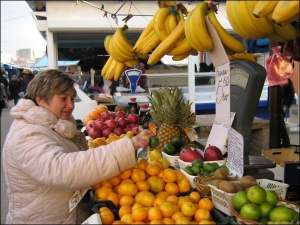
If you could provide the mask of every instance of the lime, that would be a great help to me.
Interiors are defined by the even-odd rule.
[[[150,151],[149,156],[150,161],[158,160],[162,158],[162,155],[160,151],[156,149],[152,150],[154,151]]]
[[[186,166],[184,169],[184,171],[190,175],[194,176],[195,175],[193,171],[193,168],[190,166]]]
[[[149,146],[152,148],[156,148],[159,144],[159,140],[157,136],[151,136],[149,142]]]
[[[268,217],[268,216],[270,212],[273,208],[273,205],[270,203],[266,201],[266,202],[263,203],[259,205],[260,213],[261,217]]]
[[[266,224],[270,221],[266,218],[263,218],[263,217],[258,220],[258,221],[264,224]]]
[[[205,170],[203,169],[205,168],[200,168],[200,173],[198,174],[202,176],[203,175],[204,175]]]
[[[179,149],[184,145],[184,141],[183,138],[179,136],[176,136],[172,138],[171,142],[175,147]]]
[[[237,208],[235,209],[240,210],[245,204],[249,203],[249,201],[247,197],[247,195],[245,191],[240,191],[236,193],[233,197],[233,204],[234,208]]]
[[[204,169],[203,176],[211,174],[210,173],[210,172],[205,170]]]
[[[280,221],[278,222],[287,221],[291,221],[292,219],[292,215],[291,211],[287,208],[283,206],[278,206],[271,210],[271,212],[269,214],[269,219],[272,221],[277,221],[275,222]]]
[[[204,163],[202,159],[196,159],[192,162],[192,166],[196,166],[202,168]]]
[[[196,165],[194,166],[192,166],[193,173],[196,175],[200,174],[201,170],[201,167],[200,167]]]
[[[292,214],[292,220],[295,224],[298,220],[299,222],[299,213],[292,210],[290,210]]]
[[[268,202],[274,207],[276,206],[278,201],[278,197],[275,191],[271,190],[266,190],[266,195],[267,193],[266,200]]]
[[[215,170],[215,168],[212,163],[204,163],[203,167],[205,171],[212,172],[216,171]]]
[[[170,142],[170,143],[165,144],[163,147],[163,152],[169,155],[173,155],[176,151],[176,149],[174,145]]]
[[[216,171],[219,167],[219,164],[215,162],[210,163],[212,164],[212,165],[215,169]]]
[[[260,212],[259,208],[256,204],[252,203],[247,203],[241,208],[240,213],[241,215],[246,218],[257,221],[260,217]]]
[[[259,186],[253,186],[249,188],[247,192],[247,196],[248,200],[252,203],[259,204],[257,205],[261,204],[266,201],[266,197],[267,195],[265,189]]]

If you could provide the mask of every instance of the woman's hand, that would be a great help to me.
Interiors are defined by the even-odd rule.
[[[132,140],[135,150],[137,150],[139,148],[144,148],[149,145],[149,140],[151,136],[154,136],[153,132],[149,131],[151,130],[145,129],[142,131],[137,135],[132,138]]]

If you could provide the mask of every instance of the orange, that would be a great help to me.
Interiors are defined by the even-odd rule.
[[[119,205],[121,206],[125,205],[129,205],[132,206],[135,202],[134,198],[131,196],[121,196],[120,200],[119,201]]]
[[[169,193],[165,191],[162,191],[158,193],[157,192],[156,197],[162,197],[166,199],[169,195]]]
[[[208,220],[202,220],[197,224],[212,224],[212,221]]]
[[[194,215],[195,220],[198,222],[200,222],[202,220],[211,220],[210,210],[209,212],[207,209],[203,209],[199,208],[198,211],[197,209]]]
[[[175,183],[166,183],[165,188],[166,192],[171,195],[177,195],[179,192],[179,188],[177,184]]]
[[[174,203],[172,204],[177,205],[178,201],[178,197],[175,195],[172,195],[168,196],[166,200],[169,202]]]
[[[134,182],[142,181],[146,179],[146,172],[145,174],[144,170],[138,169],[134,169],[131,174],[131,178],[133,181]]]
[[[165,186],[165,183],[162,178],[160,178],[156,176],[150,176],[147,180],[147,181],[150,185],[150,191],[156,193],[163,191]]]
[[[180,196],[179,198],[178,196],[178,201],[177,205],[181,208],[184,203],[187,202],[192,202],[192,201],[189,196]]]
[[[185,202],[181,207],[181,209],[182,213],[186,216],[194,216],[195,212],[196,212],[197,208],[195,204],[196,203],[190,202]]]
[[[98,189],[94,192],[94,197],[97,201],[97,199],[103,200],[106,200],[108,194],[114,191],[112,189],[111,187],[104,187],[106,186],[102,187]]]
[[[148,193],[153,194],[151,192],[147,191],[141,191],[137,193],[134,198],[135,199],[135,203],[141,203],[141,198],[144,194]]]
[[[167,183],[171,183],[176,182],[177,178],[177,174],[176,174],[175,170],[168,168],[169,169],[165,169],[163,172],[163,177],[162,177],[165,182]]]
[[[151,192],[147,192],[141,196],[140,203],[144,206],[148,207],[152,207],[154,205],[155,197]]]
[[[161,224],[159,225],[163,224],[163,221],[162,220],[153,220],[148,223],[150,224]]]
[[[163,171],[165,170],[161,169],[157,175],[155,175],[161,178],[163,178]]]
[[[98,119],[100,114],[99,115],[98,111],[96,111],[95,109],[91,111],[90,112],[88,116],[93,120],[94,120]]]
[[[95,109],[100,115],[103,111],[104,112],[108,111],[108,110],[107,106],[103,105],[104,104],[100,104],[96,106]]]
[[[116,220],[116,221],[111,224],[126,224],[126,223],[120,220]]]
[[[208,209],[206,210],[211,211],[213,208],[213,201],[212,203],[211,199],[207,198],[202,198],[199,202],[198,204],[199,208]]]
[[[142,170],[146,170],[145,169],[148,164],[148,163],[147,159],[141,158],[139,158],[137,162],[137,168]]]
[[[138,186],[139,191],[146,191],[150,190],[150,185],[147,181],[143,180],[141,181],[136,182],[137,188]]]
[[[140,221],[138,222],[134,222],[131,224],[145,224],[145,223]]]
[[[90,119],[91,121],[91,119],[88,115],[83,118],[83,122],[85,126],[86,127],[87,127],[87,123]]]
[[[114,177],[113,177],[109,179],[108,178],[108,182],[114,186],[116,186],[120,184],[122,180],[121,179],[120,177],[116,176]]]
[[[156,175],[160,172],[161,168],[157,165],[153,164],[148,164],[145,169],[146,173],[151,176],[155,176]]]
[[[135,209],[139,208],[144,206],[140,203],[135,202],[132,207],[132,211],[137,210]]]
[[[107,145],[107,142],[101,138],[97,138],[93,140],[93,146],[98,147],[103,145]]]
[[[113,185],[107,180],[105,180],[101,182],[101,185],[104,187],[111,187],[112,189]]]
[[[166,199],[162,197],[156,197],[154,201],[153,206],[158,206],[163,203],[166,202]]]
[[[130,178],[128,179],[122,179],[120,184],[127,183],[134,183]]]
[[[175,224],[190,224],[190,219],[187,217],[179,217],[175,222]]]
[[[88,121],[87,122],[87,126],[88,126],[95,121],[92,119]]]
[[[148,212],[148,217],[147,217],[149,221],[158,220],[162,220],[163,216],[163,215],[161,211],[158,207],[151,207]]]
[[[194,203],[199,203],[199,202],[201,198],[200,193],[196,191],[192,191],[189,195],[189,196]]]
[[[132,214],[125,214],[121,217],[121,221],[125,222],[127,224],[132,224],[134,221],[132,217]]]
[[[184,193],[190,191],[190,189],[191,189],[189,180],[186,178],[183,179],[177,183],[179,188],[179,192],[182,193]]]
[[[183,217],[184,217],[184,214],[180,211],[178,211],[174,213],[171,217],[171,220],[172,218],[175,222],[178,218]]]
[[[161,211],[163,215],[163,217],[170,217],[175,213],[175,209],[174,205],[170,202],[166,202],[168,201],[164,202],[158,206]]]
[[[165,224],[175,224],[175,221],[172,219],[167,217],[162,219],[164,225]]]
[[[144,221],[147,217],[148,213],[147,210],[142,207],[138,208],[136,210],[132,211],[132,219],[137,222],[140,221]]]
[[[106,138],[106,143],[108,144],[112,142],[120,139],[120,137],[118,136],[113,136],[109,137],[107,140]]]
[[[113,203],[116,207],[119,206],[119,199],[117,194],[113,192],[112,192],[108,194],[106,200],[109,200],[113,202]]]
[[[185,175],[181,172],[177,170],[175,170],[176,174],[177,174],[177,178],[176,182],[178,183],[179,182],[183,179],[186,179]]]
[[[119,185],[118,189],[118,193],[121,195],[126,195],[133,196],[137,194],[138,192],[138,188],[136,184],[132,183],[123,183]]]
[[[150,162],[150,165],[156,165],[161,169],[163,169],[163,165],[161,161],[157,160],[154,160]]]
[[[128,169],[124,171],[123,171],[118,175],[121,179],[125,180],[123,179],[127,179],[131,177],[131,174],[133,169],[131,168],[129,169]]]
[[[112,224],[114,221],[114,213],[113,215],[112,211],[108,210],[103,210],[105,211],[99,211],[100,217],[103,225],[104,224]]]
[[[192,224],[198,224],[198,222],[194,220],[193,220],[189,223]]]
[[[100,188],[101,186],[102,188],[101,182],[96,184],[95,184],[91,186],[93,191],[94,191]]]
[[[120,207],[119,212],[119,217],[121,218],[123,215],[132,213],[132,207],[129,205],[124,205]]]

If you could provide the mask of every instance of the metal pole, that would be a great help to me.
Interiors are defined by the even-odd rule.
[[[280,140],[281,120],[281,87],[278,85],[274,86],[269,87],[269,147],[270,149],[275,148],[280,148],[281,146]]]

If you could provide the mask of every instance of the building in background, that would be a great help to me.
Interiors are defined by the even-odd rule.
[[[35,54],[34,50],[28,49],[20,49],[16,51],[16,53],[17,59],[21,59],[19,58],[30,60],[28,61],[33,61],[35,58]]]

